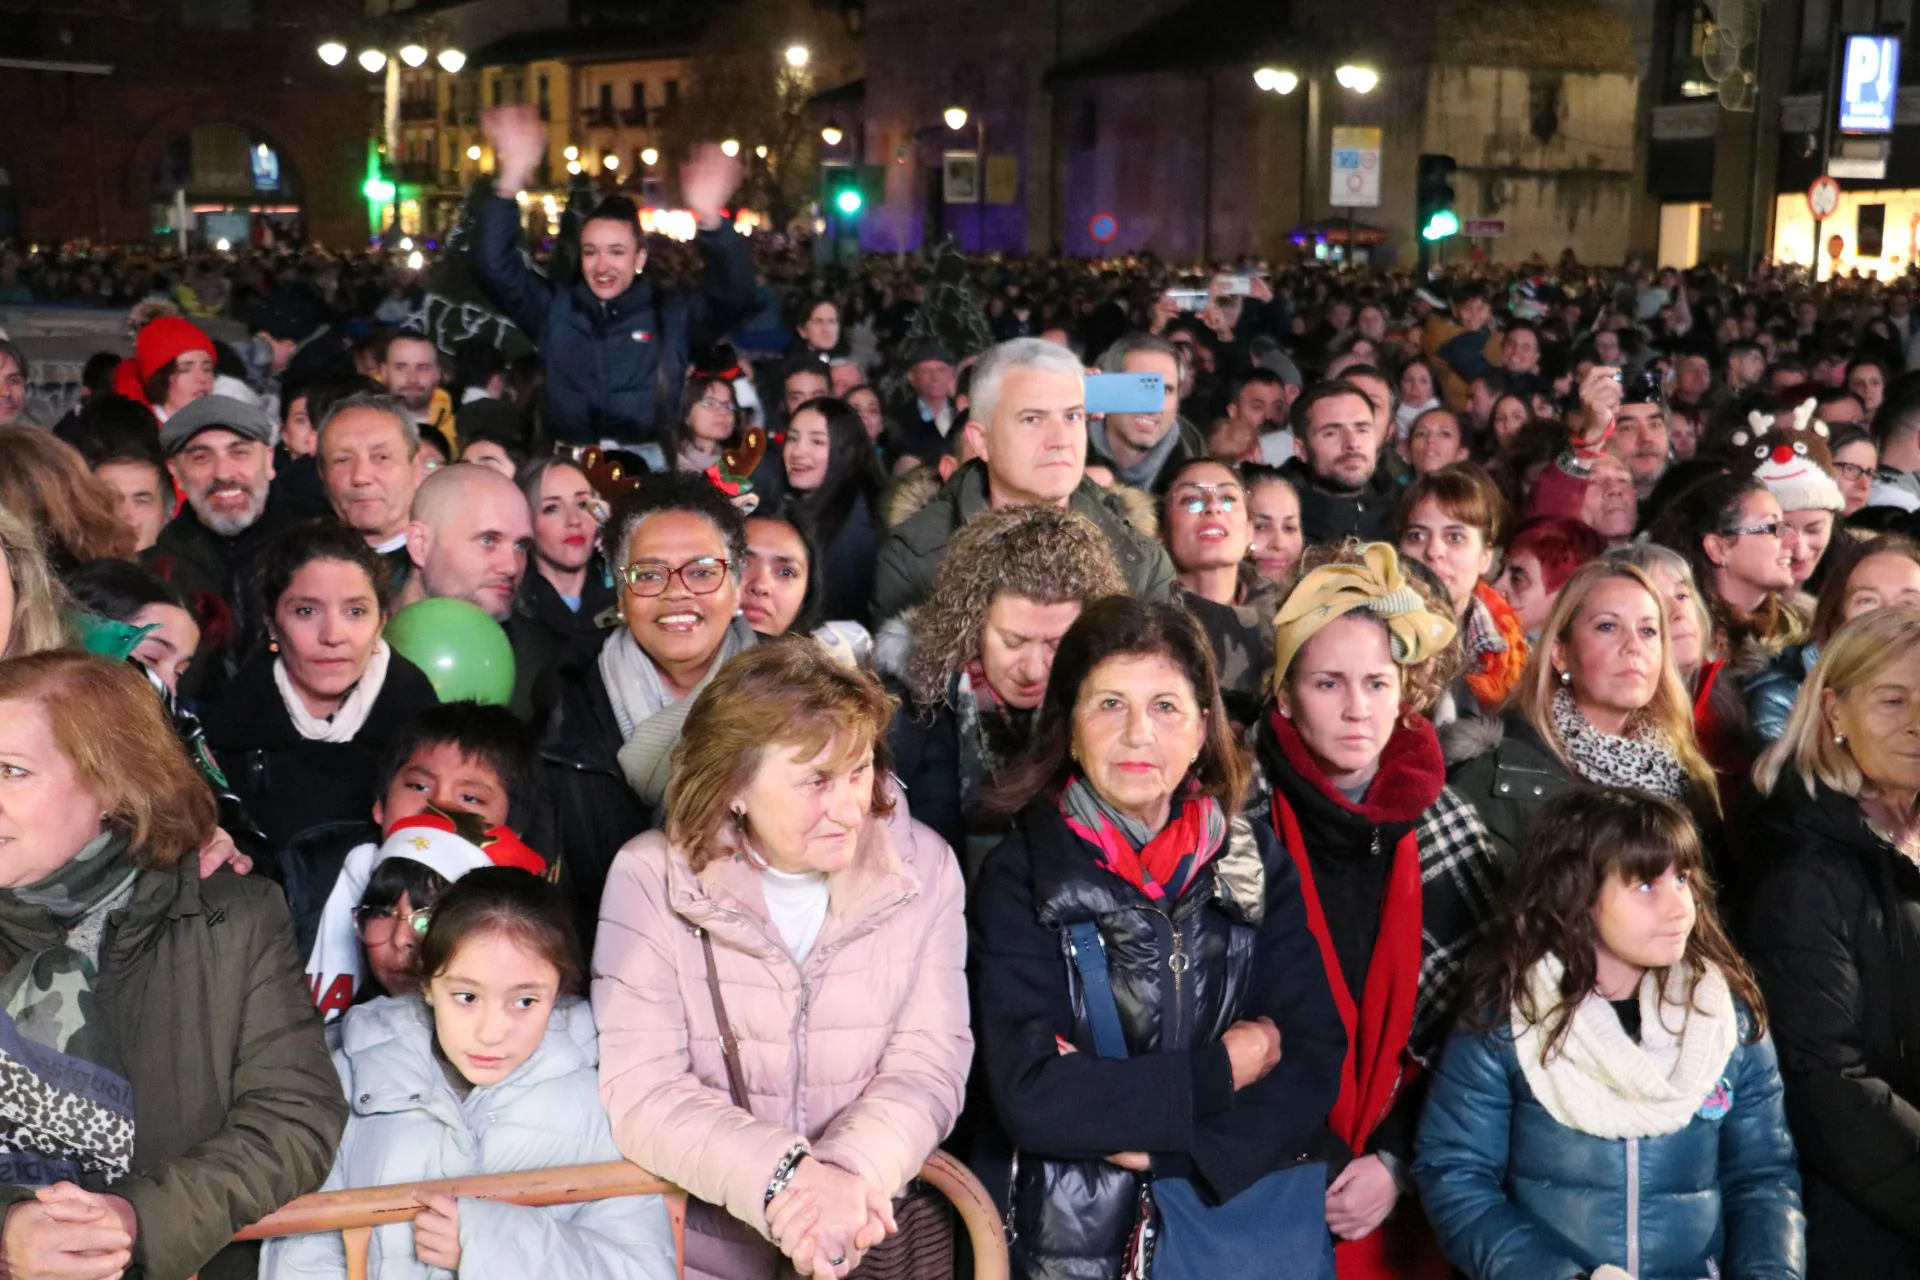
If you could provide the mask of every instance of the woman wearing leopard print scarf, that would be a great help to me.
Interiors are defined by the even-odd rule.
[[[1596,561],[1580,568],[1564,585],[1516,691],[1502,719],[1451,724],[1441,733],[1449,762],[1449,785],[1476,807],[1501,857],[1510,865],[1540,809],[1550,797],[1580,785],[1622,785],[1678,801],[1690,809],[1711,844],[1720,824],[1714,776],[1696,741],[1691,704],[1674,663],[1662,596],[1642,571],[1626,564]]]

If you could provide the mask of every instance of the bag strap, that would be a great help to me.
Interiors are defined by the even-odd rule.
[[[1129,1056],[1109,973],[1104,943],[1094,922],[1082,921],[1065,926],[1074,964],[1081,977],[1085,1009],[1097,1057],[1123,1060]]]
[[[696,929],[701,939],[705,959],[707,984],[718,1029],[730,1094],[734,1105],[745,1111],[751,1111],[737,1042],[725,1008],[716,966],[714,949],[709,933],[704,929]]]

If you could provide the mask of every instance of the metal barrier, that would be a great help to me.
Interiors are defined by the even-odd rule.
[[[630,1163],[614,1162],[311,1194],[297,1199],[236,1235],[242,1241],[339,1230],[346,1248],[348,1280],[367,1280],[371,1234],[375,1227],[414,1219],[423,1209],[419,1197],[438,1194],[485,1199],[535,1207],[650,1194],[665,1195],[674,1231],[676,1258],[683,1276],[687,1193]],[[1008,1280],[1010,1263],[999,1216],[986,1190],[966,1167],[945,1152],[935,1152],[920,1174],[923,1180],[943,1194],[954,1206],[972,1243],[974,1280]]]

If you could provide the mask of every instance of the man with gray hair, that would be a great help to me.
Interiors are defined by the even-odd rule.
[[[1169,341],[1155,335],[1140,333],[1121,337],[1100,356],[1099,367],[1103,373],[1158,374],[1162,377],[1163,403],[1157,411],[1146,413],[1109,413],[1089,424],[1093,460],[1110,468],[1120,483],[1158,494],[1162,481],[1191,459],[1207,456],[1205,438],[1179,415],[1181,367],[1178,349]]]
[[[872,620],[877,625],[926,598],[952,535],[968,520],[988,508],[1026,503],[1067,507],[1087,517],[1108,538],[1130,590],[1148,599],[1167,599],[1174,579],[1171,562],[1157,540],[1130,524],[1127,505],[1085,476],[1088,439],[1081,363],[1068,348],[1036,338],[1018,338],[989,349],[975,365],[966,430],[974,459],[963,464],[925,506],[892,529],[877,557]]]
[[[419,429],[403,401],[391,396],[365,394],[349,397],[334,407],[318,428],[316,455],[319,474],[337,518],[360,534],[387,561],[396,589],[403,586],[411,570],[406,537],[415,492],[426,475],[426,459],[421,449]]]

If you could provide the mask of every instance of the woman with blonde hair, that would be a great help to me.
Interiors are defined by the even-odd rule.
[[[1251,819],[1275,836],[1300,878],[1307,914],[1348,1038],[1337,1098],[1326,1123],[1335,1140],[1325,1216],[1342,1280],[1445,1276],[1447,1269],[1425,1224],[1408,1176],[1426,1074],[1436,1064],[1454,1009],[1454,982],[1468,949],[1493,911],[1496,868],[1486,836],[1470,807],[1446,785],[1442,752],[1431,722],[1423,715],[1460,667],[1455,604],[1414,586],[1391,545],[1351,543],[1307,552],[1303,575],[1277,614],[1273,699],[1256,731],[1254,750],[1271,788],[1270,802]]]
[[[12,658],[63,647],[70,639],[62,613],[66,594],[48,566],[32,525],[14,510],[0,502],[0,551],[4,551],[6,574],[0,581],[0,658]]]
[[[675,752],[665,831],[646,832],[619,851],[606,881],[592,966],[603,1097],[622,1154],[690,1191],[685,1273],[697,1280],[770,1280],[790,1264],[803,1274],[842,1278],[897,1227],[893,1204],[958,1117],[971,1055],[961,874],[952,853],[930,830],[910,819],[891,781],[885,733],[894,703],[871,676],[842,667],[810,639],[789,635],[729,660],[692,700]]]
[[[1804,1175],[1809,1279],[1920,1275],[1920,1054],[1920,999],[1915,999],[1914,964],[1920,953],[1920,631],[1920,607],[1898,606],[1872,611],[1842,626],[1825,645],[1780,736],[1755,765],[1754,782],[1763,799],[1751,824],[1751,847],[1770,856],[1751,897],[1745,946],[1770,1010],[1786,1090],[1787,1112]]]
[[[1645,572],[1631,565],[1602,559],[1581,567],[1563,587],[1506,714],[1498,720],[1458,723],[1447,728],[1450,785],[1475,807],[1504,863],[1511,866],[1539,808],[1553,796],[1581,784],[1630,786],[1678,801],[1717,824],[1719,811],[1715,773],[1698,746],[1692,700],[1675,665],[1666,598]]]

